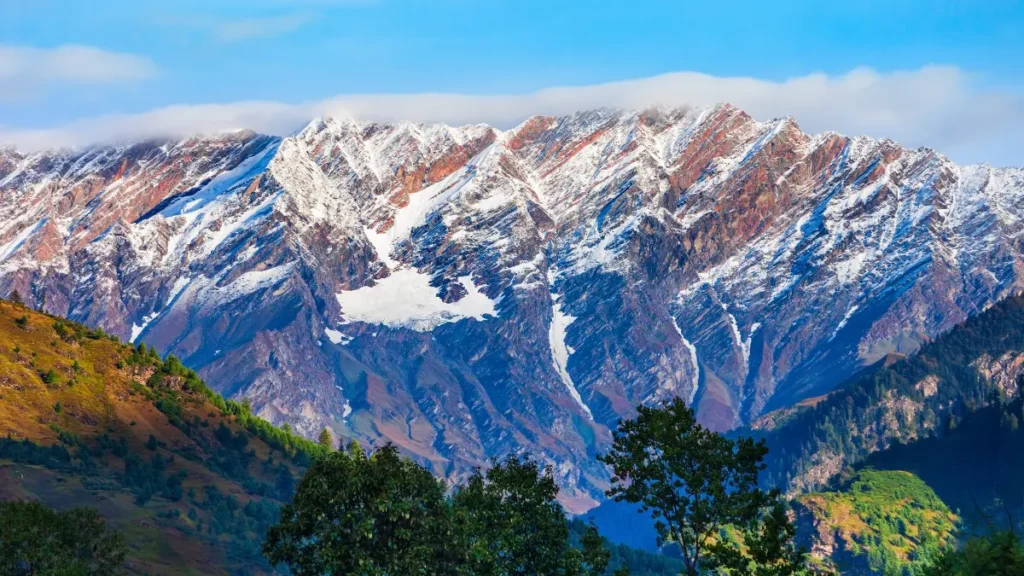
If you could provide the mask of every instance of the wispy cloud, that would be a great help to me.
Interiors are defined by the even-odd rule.
[[[88,119],[51,129],[0,132],[0,139],[29,148],[208,133],[243,127],[274,134],[288,134],[315,116],[338,115],[374,120],[404,120],[458,124],[484,122],[506,129],[535,114],[555,115],[599,107],[638,109],[653,105],[686,105],[705,106],[727,101],[760,119],[792,115],[807,132],[834,130],[845,134],[890,137],[908,146],[931,146],[961,162],[989,161],[1001,164],[1024,164],[1024,96],[1019,92],[982,89],[974,77],[954,67],[927,67],[912,71],[883,73],[861,68],[839,76],[813,74],[778,82],[744,77],[718,77],[688,71],[598,85],[553,88],[519,95],[413,94],[342,95],[328,100],[294,104],[274,102],[245,102],[215,105],[174,106],[136,115],[122,115]]]
[[[310,15],[302,13],[296,13],[275,17],[229,20],[217,23],[212,28],[215,36],[222,41],[232,42],[260,38],[274,37],[292,33],[311,21]]]
[[[159,23],[164,26],[190,29],[220,42],[236,42],[257,39],[285,36],[298,30],[315,19],[313,13],[303,12],[294,12],[279,15],[249,18],[233,18],[202,13],[194,13],[183,15],[165,15],[159,18]]]
[[[196,3],[189,0],[180,0],[176,9],[169,12],[160,9],[151,16],[159,25],[191,29],[219,41],[232,42],[286,36],[319,19],[334,9],[376,5],[379,0],[223,0],[216,3]]]
[[[133,54],[107,51],[96,47],[79,45],[67,45],[46,49],[17,45],[0,45],[0,100],[33,93],[39,89],[51,84],[103,84],[135,81],[152,76],[157,73],[157,66],[147,58]]]

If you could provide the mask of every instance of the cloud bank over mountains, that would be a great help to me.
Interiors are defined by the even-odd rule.
[[[25,149],[107,143],[157,137],[177,137],[245,128],[285,136],[317,116],[340,116],[371,120],[441,122],[455,125],[481,123],[509,129],[532,115],[556,115],[600,107],[636,109],[652,106],[705,106],[727,101],[760,120],[792,115],[804,130],[811,132],[836,131],[844,134],[891,138],[906,146],[934,148],[961,163],[986,161],[999,165],[1024,165],[1024,93],[983,87],[976,77],[956,67],[930,66],[915,70],[882,73],[863,67],[841,75],[812,74],[780,81],[741,77],[720,77],[694,72],[677,72],[644,78],[585,86],[549,88],[526,94],[484,95],[443,93],[342,95],[325,100],[296,103],[249,101],[218,104],[175,105],[136,114],[117,114],[79,120],[65,125],[38,129],[0,130],[0,141]],[[143,61],[128,60],[123,72],[125,78],[140,77],[153,72]],[[0,87],[12,77],[0,50]],[[133,58],[125,55],[105,54],[95,62],[109,62],[103,58]],[[102,66],[94,75],[103,78]],[[108,72],[108,78],[121,79]]]

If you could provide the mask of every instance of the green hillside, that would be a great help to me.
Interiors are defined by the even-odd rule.
[[[898,576],[916,571],[952,542],[959,519],[925,483],[911,473],[900,471],[880,471],[865,469],[844,480],[838,490],[801,495],[793,503],[802,527],[802,537],[822,565],[835,567],[843,574],[881,574]]]
[[[901,469],[911,471],[927,483],[944,502],[963,516],[966,529],[975,532],[983,532],[993,526],[1004,528],[1011,519],[1019,522],[1024,519],[1024,461],[1020,457],[1024,452],[1024,431],[1020,428],[1024,417],[1024,400],[1017,398],[1010,402],[999,402],[966,415],[952,430],[940,436],[893,447],[868,457],[865,465],[881,469]]]
[[[1018,458],[1024,446],[1024,402],[1019,397],[1024,356],[1024,297],[1009,298],[926,345],[915,355],[871,367],[826,395],[767,415],[753,425],[754,433],[766,439],[770,450],[766,483],[786,487],[796,500],[806,537],[818,557],[829,556],[846,572],[913,573],[955,527],[945,520],[944,511],[952,510],[964,528],[957,536],[1003,528],[1009,520],[1024,518],[1024,467]],[[913,535],[932,521],[927,541]],[[906,518],[907,504],[915,517]]]
[[[221,399],[172,356],[163,361],[151,350],[125,345],[99,332],[7,302],[0,300],[0,500],[38,499],[57,509],[81,506],[97,508],[111,527],[123,533],[129,547],[129,570],[142,574],[240,574],[269,572],[259,548],[266,528],[276,520],[281,503],[289,499],[303,469],[322,448],[252,417],[245,406]]]

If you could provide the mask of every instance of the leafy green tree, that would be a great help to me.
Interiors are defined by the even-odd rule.
[[[453,506],[459,537],[455,545],[468,553],[466,573],[482,576],[573,575],[604,575],[610,556],[595,528],[589,525],[583,536],[581,550],[570,546],[570,533],[564,510],[557,501],[558,489],[550,470],[542,471],[536,462],[512,456],[506,463],[493,465],[484,475],[477,471],[453,497]]]
[[[53,384],[57,382],[58,376],[55,370],[52,368],[45,372],[40,372],[40,377],[43,382],[47,384]]]
[[[454,536],[446,502],[444,485],[426,470],[400,455],[394,446],[388,445],[368,456],[356,446],[347,452],[332,452],[315,461],[299,484],[293,503],[283,507],[279,523],[270,529],[263,550],[273,564],[285,564],[297,575],[350,575],[450,574],[452,561],[446,557],[448,547]]]
[[[607,570],[611,557],[611,552],[606,546],[605,542],[594,525],[590,524],[586,528],[581,539],[579,573],[591,576],[603,576]],[[629,575],[628,567],[623,573],[621,568],[617,573]]]
[[[710,545],[705,564],[713,573],[740,576],[783,576],[807,573],[805,569],[805,552],[791,543],[796,531],[787,515],[785,506],[776,499],[774,503],[761,509],[758,514],[744,524],[732,527],[738,530],[739,542],[729,538],[720,538]]]
[[[448,499],[444,483],[388,445],[368,456],[353,441],[347,452],[330,452],[316,460],[300,483],[293,502],[282,510],[280,522],[270,529],[263,550],[274,565],[285,564],[296,574],[306,574],[518,576],[541,574],[549,576],[603,576],[607,571],[611,554],[594,526],[586,526],[574,541],[563,509],[557,501],[558,489],[549,469],[542,471],[534,461],[513,457],[483,473],[477,472]]]
[[[610,453],[599,457],[613,469],[612,487],[607,494],[616,500],[639,504],[642,512],[651,512],[659,537],[659,545],[672,541],[678,546],[688,575],[693,576],[708,568],[732,574],[783,575],[798,573],[803,570],[804,552],[794,548],[791,542],[793,530],[775,492],[765,492],[758,488],[758,474],[764,467],[763,460],[768,451],[763,441],[743,437],[733,440],[699,425],[693,411],[677,397],[660,408],[639,407],[637,418],[619,424]],[[744,543],[723,536],[727,527],[741,532]]]
[[[104,520],[93,510],[80,508],[57,512],[36,501],[26,502],[0,502],[0,574],[23,574],[37,576],[106,576],[122,574],[126,549],[119,533],[106,531]]]
[[[332,450],[334,446],[334,441],[333,436],[330,430],[325,427],[319,435],[318,440],[318,444],[328,450]]]
[[[987,536],[972,538],[967,541],[963,548],[958,550],[951,548],[942,553],[932,564],[923,570],[922,576],[1018,576],[1024,573],[1024,546],[1016,535],[1011,531],[1002,531]]]

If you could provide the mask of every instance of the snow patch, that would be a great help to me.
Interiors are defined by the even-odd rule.
[[[154,312],[144,317],[142,325],[132,324],[132,331],[129,342],[134,344],[146,327],[155,319],[159,316],[159,312]]]
[[[352,338],[346,335],[339,331],[329,328],[324,329],[325,334],[330,341],[335,344],[339,344],[343,345],[351,342]]]
[[[749,370],[749,360],[751,348],[751,344],[753,335],[760,327],[761,323],[753,323],[750,327],[749,333],[746,339],[743,338],[739,329],[736,319],[726,308],[723,303],[723,309],[726,313],[734,340],[739,347],[743,356],[743,362],[744,370]]]
[[[413,269],[408,268],[394,271],[390,276],[377,281],[374,285],[337,293],[336,297],[345,316],[345,322],[361,322],[407,328],[422,332],[429,331],[439,325],[467,318],[483,321],[486,316],[497,316],[496,302],[480,291],[468,275],[457,278],[459,282],[468,293],[457,302],[447,303],[437,296],[437,288],[430,285],[431,276]]]
[[[852,282],[858,278],[868,256],[868,248],[855,253],[850,259],[834,264],[834,269],[836,277],[841,285],[846,285]]]
[[[4,261],[14,254],[30,236],[36,232],[47,220],[44,218],[31,225],[26,227],[19,232],[12,240],[0,247],[0,262]]]
[[[401,264],[397,261],[390,258],[390,252],[394,246],[388,233],[379,233],[369,228],[364,228],[364,231],[369,241],[374,248],[378,258],[390,271],[396,268]]]
[[[344,402],[342,409],[342,419],[346,419],[353,411],[350,404],[348,400],[344,398],[345,390],[340,386],[336,384],[333,386],[342,394]]]
[[[584,403],[567,370],[568,357],[576,351],[566,343],[567,328],[576,318],[563,312],[559,301],[560,297],[556,294],[552,294],[552,319],[549,329],[549,342],[554,367],[571,396],[584,411],[591,420],[594,418],[588,406]]]
[[[249,225],[265,215],[269,214],[269,210],[276,200],[282,195],[279,191],[278,193],[271,195],[258,204],[242,214],[237,218],[231,221],[221,223],[221,229],[214,231],[209,231],[205,242],[199,251],[205,256],[212,254],[216,248],[236,231],[244,227]]]
[[[851,308],[850,307],[842,319],[837,325],[833,332],[828,341],[830,342],[836,338],[838,334],[842,329],[848,322],[855,312],[859,309],[859,305],[854,304]]]
[[[179,294],[186,288],[191,281],[191,277],[183,276],[176,279],[168,296],[167,302],[167,306],[171,305]]]
[[[277,150],[280,142],[276,140],[267,145],[264,149],[240,162],[235,168],[220,173],[195,194],[179,199],[162,211],[163,215],[168,218],[179,215],[199,211],[236,186],[250,180],[260,173],[264,172]]]
[[[692,406],[698,391],[700,371],[698,360],[697,351],[695,347],[684,335],[674,316],[671,323],[679,335],[684,346],[688,350],[691,362],[693,366],[694,372],[692,379],[692,389],[688,401],[688,405]]]
[[[163,311],[171,307],[178,295],[189,283],[191,279],[183,276],[176,279],[167,298],[166,302],[162,308],[154,311],[150,314],[143,318],[142,324],[138,325],[133,322],[131,335],[129,341],[131,343],[135,343],[138,338],[149,324],[161,315]]]
[[[221,287],[213,287],[210,291],[209,304],[221,304],[235,300],[241,297],[278,284],[289,276],[296,262],[290,262],[281,265],[263,270],[255,270],[244,273],[229,284]]]

